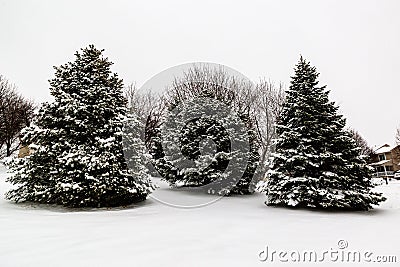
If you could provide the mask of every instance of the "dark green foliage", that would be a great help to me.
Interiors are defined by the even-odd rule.
[[[372,187],[370,169],[351,135],[345,129],[345,119],[338,112],[338,107],[328,99],[329,91],[323,86],[318,86],[317,79],[319,75],[314,67],[301,58],[295,69],[295,74],[292,78],[290,87],[287,93],[287,98],[277,128],[278,138],[276,144],[276,153],[273,160],[273,166],[270,172],[267,189],[267,205],[277,205],[301,207],[312,207],[366,210],[386,199],[379,194],[371,191]]]
[[[222,80],[227,77],[214,71],[193,69],[193,76],[187,75],[184,81],[177,84],[171,91],[167,102],[168,111],[164,116],[164,122],[152,137],[149,146],[156,169],[171,185],[189,187],[203,187],[208,193],[223,194],[249,194],[254,192],[254,184],[253,177],[258,165],[259,157],[258,150],[259,146],[254,129],[254,119],[247,109],[239,105],[237,92],[231,89],[228,79],[224,80],[229,85],[223,86],[211,80]]]
[[[55,68],[55,77],[50,81],[51,93],[55,100],[51,103],[46,103],[42,105],[34,123],[24,131],[23,141],[36,151],[31,156],[21,159],[16,159],[12,164],[13,175],[8,180],[19,187],[7,193],[7,198],[18,202],[25,201],[60,204],[72,207],[94,207],[127,205],[135,202],[144,200],[153,188],[142,163],[143,147],[139,142],[138,133],[133,132],[137,127],[138,121],[127,116],[126,101],[122,94],[123,83],[116,74],[111,73],[110,67],[112,63],[102,56],[102,52],[91,45],[87,48],[83,49],[81,53],[77,52],[75,61]],[[124,147],[129,151],[130,156],[127,161],[124,156]],[[123,125],[129,125],[128,133]],[[125,138],[125,147],[122,143]]]

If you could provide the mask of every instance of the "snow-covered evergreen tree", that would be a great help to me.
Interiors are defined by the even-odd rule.
[[[240,83],[220,70],[194,67],[181,79],[175,81],[169,93],[167,101],[167,111],[164,115],[164,121],[156,130],[151,138],[150,151],[153,157],[153,162],[158,172],[173,186],[196,187],[201,187],[211,194],[250,194],[254,192],[255,184],[253,177],[258,165],[259,157],[259,144],[255,132],[254,119],[245,105],[244,101],[239,98],[238,93]]]
[[[209,194],[247,194],[252,193],[252,179],[259,159],[256,140],[249,140],[251,135],[251,129],[248,129],[239,116],[232,109],[225,107],[221,109],[221,104],[209,98],[195,98],[182,103],[186,112],[180,113],[171,112],[169,119],[162,125],[161,133],[163,145],[163,157],[156,160],[156,166],[164,172],[164,178],[173,185],[181,185],[191,187],[203,186]],[[195,118],[190,121],[186,118]]]
[[[367,210],[385,199],[381,194],[372,192],[373,185],[371,181],[370,169],[352,137],[345,129],[345,119],[338,112],[338,107],[328,99],[329,92],[325,86],[318,86],[318,79],[319,73],[302,56],[295,68],[295,74],[292,78],[283,111],[279,119],[277,128],[278,138],[276,142],[276,152],[274,156],[272,168],[269,172],[269,177],[267,187],[267,205],[279,205],[286,206]]]
[[[141,143],[137,132],[138,120],[127,116],[126,101],[122,93],[123,84],[116,74],[111,72],[110,67],[112,63],[102,55],[102,51],[92,45],[75,54],[76,60],[55,68],[55,78],[50,81],[51,94],[56,101],[43,104],[33,124],[24,130],[23,141],[35,151],[29,157],[14,160],[11,166],[13,174],[8,180],[17,187],[7,193],[6,197],[17,202],[26,201],[60,204],[71,207],[96,207],[125,205],[144,200],[153,188],[148,175],[143,165],[143,157],[144,147]]]

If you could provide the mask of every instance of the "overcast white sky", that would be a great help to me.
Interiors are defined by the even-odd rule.
[[[394,142],[395,128],[400,125],[400,79],[400,0],[334,0],[313,0],[237,1],[229,0],[119,1],[53,1],[30,1],[0,0],[0,72],[17,85],[22,93],[38,102],[50,100],[48,80],[54,76],[52,66],[62,64],[72,59],[75,51],[91,43],[106,50],[106,54],[115,64],[113,68],[124,79],[126,84],[135,81],[140,86],[154,75],[165,69],[179,64],[198,61],[219,63],[234,68],[253,80],[263,77],[288,84],[300,54],[312,62],[321,73],[320,80],[331,89],[331,99],[337,101],[350,126],[355,128],[373,145]]]

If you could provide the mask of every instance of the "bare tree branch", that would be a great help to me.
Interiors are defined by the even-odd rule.
[[[349,132],[352,136],[359,148],[361,148],[360,153],[363,155],[368,156],[373,153],[373,149],[369,146],[367,142],[361,135],[361,134],[354,129],[348,129]]]
[[[277,120],[282,110],[285,99],[285,91],[284,86],[281,82],[277,87],[273,82],[263,79],[265,80],[260,80],[256,87],[254,94],[253,105],[256,110],[257,118],[257,130],[261,145],[261,153],[260,164],[261,172],[265,173],[268,168],[268,159],[274,151],[273,141],[276,137],[276,127]]]

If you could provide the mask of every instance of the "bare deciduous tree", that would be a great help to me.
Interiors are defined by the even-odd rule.
[[[7,79],[0,75],[0,149],[5,145],[5,155],[9,156],[19,148],[19,134],[22,129],[30,123],[33,118],[35,107],[33,101],[27,99],[17,92],[15,85],[10,83]]]
[[[255,95],[253,104],[257,118],[256,123],[258,135],[261,144],[260,163],[260,171],[263,176],[268,168],[268,160],[271,154],[274,150],[273,141],[276,137],[276,125],[278,117],[282,110],[285,99],[285,91],[284,86],[281,82],[277,87],[273,82],[263,79],[257,85],[254,94]]]
[[[190,98],[204,94],[208,94],[214,98],[224,103],[229,103],[230,106],[235,108],[235,111],[248,114],[252,113],[252,105],[255,95],[253,94],[254,90],[252,83],[240,77],[229,75],[223,67],[218,68],[200,65],[200,66],[195,65],[184,72],[183,77],[175,78],[174,82],[168,88],[165,100],[168,107],[172,107]]]
[[[361,148],[360,153],[363,155],[368,156],[373,153],[374,150],[368,145],[367,141],[363,138],[359,132],[354,129],[348,129],[348,131],[351,135],[355,141],[358,146],[359,147]]]
[[[164,98],[156,94],[152,91],[140,92],[136,86],[136,84],[132,83],[125,88],[124,93],[127,103],[129,111],[137,117],[140,121],[142,128],[145,131],[141,133],[141,137],[145,142],[147,144],[152,133],[150,133],[159,126],[161,122],[161,116],[166,108]]]
[[[397,145],[400,145],[400,126],[397,130],[395,140]]]
[[[147,117],[155,108],[157,105],[158,99],[156,95],[151,91],[144,92],[140,92],[136,86],[137,85],[133,83],[125,87],[124,94],[128,102],[128,107],[129,111],[135,114],[140,120],[144,124],[146,123]]]

